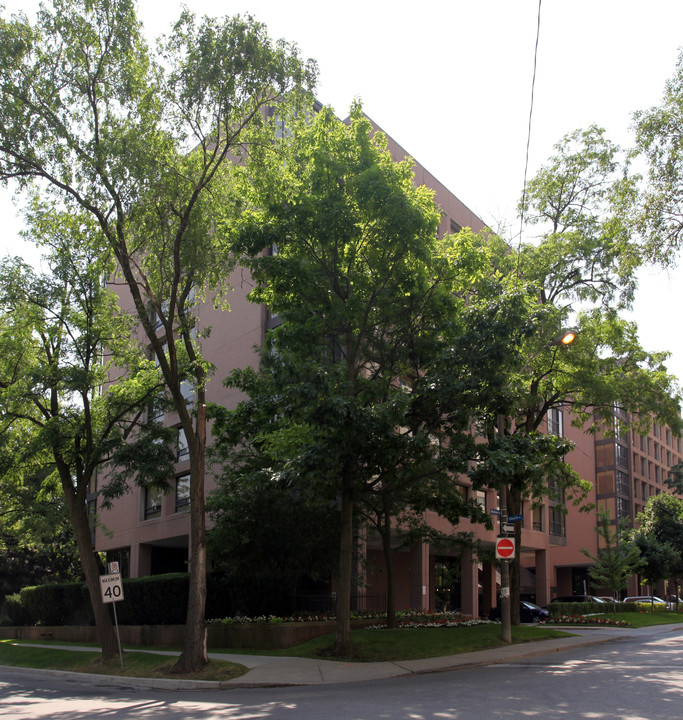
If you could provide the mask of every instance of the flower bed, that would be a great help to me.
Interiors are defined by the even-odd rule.
[[[598,626],[629,627],[631,624],[627,621],[593,615],[581,615],[577,616],[562,615],[558,616],[551,616],[546,622],[546,624],[572,624]]]
[[[427,611],[408,609],[396,612],[396,627],[408,628],[431,627],[429,628],[472,626],[491,623],[489,620],[479,619],[460,613]],[[331,623],[337,621],[333,613],[304,614],[288,617],[270,616],[239,616],[209,620],[208,624],[219,625],[282,624],[310,623],[321,622]],[[357,626],[363,626],[367,629],[373,629],[386,628],[386,613],[373,611],[352,612],[352,623]]]

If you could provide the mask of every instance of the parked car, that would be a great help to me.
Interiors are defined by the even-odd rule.
[[[662,599],[657,596],[631,596],[624,599],[624,603],[646,603],[665,604],[668,610],[672,607],[671,603],[667,603],[666,601]]]
[[[622,602],[622,601],[616,598],[609,596],[598,596],[600,600],[601,600],[607,603],[618,603]]]
[[[520,621],[523,623],[537,623],[549,619],[549,611],[529,601],[520,601]],[[489,619],[495,621],[501,619],[501,612],[500,605],[490,610]]]
[[[550,603],[563,603],[580,602],[584,603],[588,602],[605,603],[605,601],[598,596],[588,595],[573,595],[569,596],[563,596],[555,598]]]

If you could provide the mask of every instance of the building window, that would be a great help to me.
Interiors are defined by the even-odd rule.
[[[628,468],[628,452],[626,448],[618,444],[616,446],[616,464],[621,467]]]
[[[176,461],[180,461],[186,459],[189,455],[189,447],[187,441],[185,432],[182,427],[178,429],[178,448]]]
[[[617,497],[616,501],[616,505],[617,519],[630,518],[629,505],[629,501],[623,498]]]
[[[629,478],[628,474],[622,471],[616,470],[616,489],[617,493],[627,496],[629,496],[630,489]]]
[[[648,497],[648,486],[646,482],[641,482],[641,496],[644,501],[647,501]]]
[[[534,530],[539,531],[544,531],[544,522],[543,522],[545,511],[545,507],[541,505],[542,506],[534,507],[532,509],[532,526]]]
[[[655,472],[655,482],[657,483],[661,483],[661,477],[660,466],[656,465],[655,466],[654,468]]]
[[[645,437],[641,435],[640,438],[640,449],[643,453],[645,450]]]
[[[457,234],[458,233],[462,230],[462,226],[452,219],[450,221],[450,229],[451,233]]]
[[[164,402],[161,398],[157,398],[148,404],[147,411],[147,422],[149,423],[154,422],[163,423],[165,415],[164,406]]]
[[[194,405],[195,396],[194,389],[189,381],[186,380],[181,382],[180,387],[181,394],[183,397],[188,407]]]
[[[189,512],[190,506],[190,473],[179,475],[176,481],[175,504],[175,513]]]
[[[641,474],[645,477],[647,477],[647,470],[648,464],[646,459],[645,458],[641,458]]]
[[[659,444],[655,442],[654,445],[654,458],[657,460],[661,459],[660,458],[660,448]]]
[[[547,424],[548,434],[563,437],[563,414],[561,409],[557,408],[552,408],[548,411],[547,418]]]
[[[551,535],[562,537],[566,536],[565,516],[561,506],[557,505],[549,508],[549,531]]]
[[[162,503],[163,493],[161,488],[153,487],[146,487],[144,491],[144,519],[149,519],[156,518],[161,516]]]

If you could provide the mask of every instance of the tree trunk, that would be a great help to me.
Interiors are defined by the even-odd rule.
[[[354,505],[352,480],[345,476],[341,502],[341,525],[336,612],[337,620],[335,646],[335,655],[348,658],[351,654],[351,594],[353,551],[353,527]]]
[[[388,500],[383,492],[383,519],[384,529],[382,535],[387,578],[387,628],[395,628],[396,624],[395,591],[394,585],[395,581],[393,563],[393,554],[391,545],[392,535],[391,514]]]
[[[172,668],[172,672],[177,673],[197,672],[208,663],[206,636],[205,612],[207,588],[206,583],[207,554],[205,504],[205,462],[206,440],[206,404],[199,401],[197,411],[195,442],[187,442],[190,449],[190,578],[184,645],[182,653]]]
[[[74,531],[80,559],[85,576],[97,631],[102,651],[102,658],[107,660],[118,656],[118,643],[110,612],[102,600],[100,585],[100,571],[95,557],[85,501],[81,502],[79,494],[73,492],[70,474],[67,481],[62,480],[62,485],[65,492],[70,518]]]

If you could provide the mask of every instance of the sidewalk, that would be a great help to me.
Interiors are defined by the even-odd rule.
[[[301,685],[323,685],[377,680],[422,673],[439,672],[518,661],[522,659],[583,647],[625,637],[626,630],[605,628],[571,629],[575,636],[507,646],[494,649],[441,657],[395,662],[358,663],[304,658],[244,655],[208,652],[210,658],[231,661],[245,666],[249,670],[239,678],[223,682],[200,681],[177,679],[132,678],[116,676],[90,675],[53,670],[35,670],[43,675],[76,676],[91,684],[168,689],[200,689],[277,687]],[[92,647],[63,646],[64,649],[92,651]],[[159,651],[150,651],[156,654],[173,655],[178,653]],[[62,646],[51,644],[44,646],[53,648]]]

